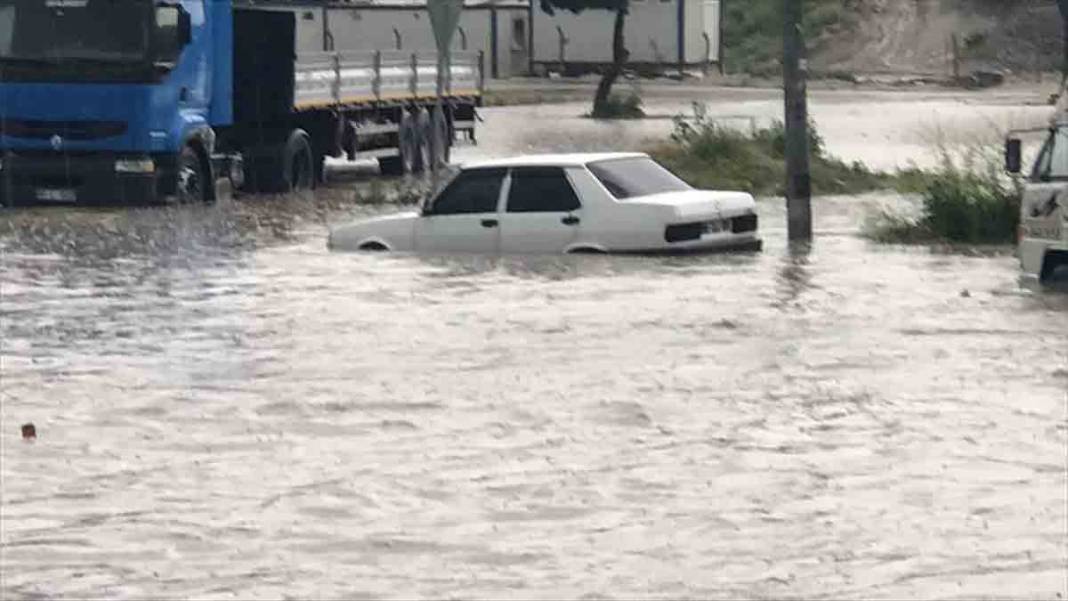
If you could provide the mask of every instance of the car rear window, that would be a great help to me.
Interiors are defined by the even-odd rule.
[[[648,157],[634,157],[636,158],[613,159],[590,163],[586,166],[615,198],[621,200],[669,192],[691,190],[691,186]]]

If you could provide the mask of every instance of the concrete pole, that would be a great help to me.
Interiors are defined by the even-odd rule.
[[[802,29],[803,0],[785,0],[784,57],[785,125],[785,145],[787,178],[786,189],[788,220],[788,237],[790,241],[806,242],[812,240],[811,189],[806,80],[807,69]]]

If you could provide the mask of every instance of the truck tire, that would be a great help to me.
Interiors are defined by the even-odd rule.
[[[208,186],[213,185],[204,167],[204,162],[199,152],[193,146],[187,145],[182,148],[177,161],[176,176],[175,198],[179,204],[191,204],[208,202],[211,197]]]
[[[285,181],[285,192],[301,192],[313,190],[316,185],[316,177],[315,160],[310,141],[310,137],[304,130],[296,129],[290,135],[284,148],[283,177]]]
[[[249,167],[250,176],[248,181],[251,192],[284,194],[290,192],[312,190],[315,186],[315,164],[309,136],[304,130],[294,129],[284,143],[253,147],[246,154],[246,162]]]
[[[451,129],[444,109],[440,104],[433,109],[431,117],[431,150],[430,154],[434,169],[438,169],[446,167],[450,161],[451,147]]]
[[[413,171],[412,160],[416,153],[418,133],[415,123],[415,119],[409,111],[402,109],[400,123],[398,124],[397,145],[398,155],[393,157],[386,157],[379,159],[379,167],[381,175],[398,176],[403,176]]]
[[[417,133],[416,138],[417,143],[415,153],[412,160],[412,173],[422,173],[431,168],[431,118],[428,110],[425,107],[417,109],[415,117],[415,125]]]

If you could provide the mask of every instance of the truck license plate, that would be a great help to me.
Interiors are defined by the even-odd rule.
[[[76,195],[74,190],[70,189],[36,189],[36,198],[41,201],[60,202],[76,202]]]

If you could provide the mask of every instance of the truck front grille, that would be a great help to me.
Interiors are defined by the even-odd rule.
[[[12,137],[32,139],[50,139],[57,136],[65,140],[92,140],[122,135],[127,131],[128,123],[119,121],[50,121],[36,120],[4,119],[0,122],[0,134]]]

